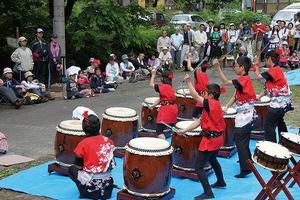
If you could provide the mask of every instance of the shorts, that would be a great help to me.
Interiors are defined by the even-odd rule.
[[[197,107],[197,105],[194,109],[192,116],[194,118],[200,118],[202,114],[203,108],[204,107]]]

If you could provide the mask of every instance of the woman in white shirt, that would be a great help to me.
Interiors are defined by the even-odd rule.
[[[227,51],[228,52],[232,52],[235,46],[239,35],[239,31],[237,30],[236,29],[234,24],[232,22],[229,26],[229,29],[227,33],[228,35]]]
[[[117,62],[115,62],[115,58],[112,56],[110,56],[109,59],[109,61],[107,65],[106,66],[106,75],[107,81],[108,83],[119,82],[117,83],[122,82],[123,78],[119,75],[119,66]]]
[[[274,25],[272,30],[269,33],[269,37],[268,35],[269,41],[269,48],[270,50],[275,49],[279,47],[280,38],[279,35],[279,27],[276,23],[276,25]]]

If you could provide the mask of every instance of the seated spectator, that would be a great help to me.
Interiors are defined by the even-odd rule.
[[[83,70],[80,70],[79,73],[77,80],[77,81],[79,88],[80,91],[84,89],[90,89],[90,82],[86,75],[84,74]]]
[[[109,59],[109,61],[107,65],[106,66],[106,75],[107,81],[108,83],[112,83],[117,82],[115,83],[120,83],[124,80],[123,79],[120,75],[119,77],[119,66],[117,62],[115,62],[115,58],[114,56],[110,56]]]
[[[88,67],[85,72],[88,76],[89,79],[95,72],[94,73],[95,68],[99,67],[101,63],[99,59],[93,59],[92,63],[91,61],[91,66]]]
[[[3,80],[4,82],[4,86],[5,86],[12,89],[15,93],[17,97],[22,98],[26,92],[26,91],[25,87],[18,82],[18,81],[13,78],[13,72],[11,68],[5,68],[3,71],[3,76],[4,76]]]
[[[23,102],[23,99],[18,99],[13,90],[10,88],[4,86],[4,83],[2,79],[0,79],[0,94],[3,98],[10,103],[15,106],[16,109],[18,109],[22,106]]]
[[[298,68],[299,64],[299,58],[297,54],[297,51],[294,51],[290,57],[289,56],[288,63],[289,67],[293,70],[293,69]]]
[[[161,64],[161,67],[168,69],[169,69],[170,65],[171,63],[172,65],[172,57],[170,52],[169,52],[167,47],[163,47],[162,50],[159,55],[159,59]]]
[[[185,56],[184,58],[183,65],[185,67],[185,71],[189,71],[187,67],[187,63],[189,55],[190,53],[192,57],[191,61],[191,64],[193,68],[196,68],[199,62],[199,55],[198,53],[192,45],[189,50]]]
[[[248,56],[248,53],[245,47],[241,46],[239,49],[239,52],[237,57],[244,56]]]
[[[94,93],[98,94],[99,93],[106,93],[110,91],[114,91],[114,88],[109,88],[109,86],[105,84],[105,80],[102,74],[100,68],[96,68],[95,70],[95,74],[93,75],[92,76],[90,80],[90,86]]]
[[[148,65],[150,69],[150,70],[155,69],[156,69],[160,66],[160,62],[159,58],[157,58],[155,54],[154,52],[148,60]]]
[[[54,100],[54,98],[46,91],[46,87],[43,83],[39,83],[38,80],[33,80],[33,78],[34,74],[33,74],[29,71],[24,74],[25,80],[24,79],[21,83],[25,88],[27,91],[35,94],[39,96],[41,100],[41,102],[45,102],[49,100]]]
[[[144,53],[140,53],[138,57],[139,58],[135,58],[133,54],[130,54],[129,57],[129,61],[132,62],[132,63],[135,68],[135,72],[138,80],[146,80],[144,79],[148,76],[150,76],[150,70],[147,65],[148,64],[144,62],[144,57],[145,57]]]
[[[71,73],[72,74],[79,74],[79,71],[82,69],[80,67],[73,65],[71,65],[66,71],[66,77],[69,77]],[[77,75],[75,79],[77,82]]]
[[[76,78],[77,74],[73,72],[74,73],[69,74],[69,79],[66,86],[67,97],[65,98],[70,99],[81,98],[85,96],[88,97],[91,95],[92,95],[91,90],[85,89],[84,89],[80,91],[79,88],[78,83],[77,85]]]
[[[290,51],[287,41],[283,41],[281,45],[281,48],[278,49],[281,51],[281,54],[279,58],[279,63],[278,63],[280,67],[287,67],[288,65],[288,60],[290,53]]]
[[[129,80],[129,82],[133,82],[135,77],[135,72],[134,74],[135,69],[133,65],[128,59],[129,59],[127,55],[125,54],[123,55],[122,56],[122,62],[120,64],[121,73],[124,80]]]

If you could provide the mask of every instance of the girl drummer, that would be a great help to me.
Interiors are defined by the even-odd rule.
[[[222,82],[226,85],[232,85],[235,87],[235,91],[231,98],[226,105],[223,111],[225,111],[235,103],[236,105],[237,114],[235,120],[234,136],[238,152],[240,168],[240,174],[235,175],[236,178],[243,178],[252,172],[246,162],[247,159],[251,159],[251,154],[249,146],[251,130],[253,129],[254,122],[256,115],[254,104],[256,100],[256,94],[250,77],[247,73],[252,65],[250,57],[244,56],[240,56],[236,61],[234,68],[237,78],[233,80],[228,80],[224,74],[222,70],[219,62],[217,59],[213,60],[213,64],[216,68]]]
[[[203,97],[199,95],[193,86],[189,75],[185,75],[184,79],[187,83],[190,93],[195,100],[203,104],[203,109],[201,119],[196,120],[187,128],[182,130],[178,130],[179,133],[183,133],[192,130],[201,125],[203,138],[202,136],[199,146],[199,151],[196,160],[196,164],[195,169],[204,190],[204,193],[194,198],[196,200],[200,199],[204,199],[215,198],[211,188],[222,188],[227,187],[223,177],[223,173],[220,165],[217,159],[218,152],[220,148],[223,144],[223,139],[222,135],[225,129],[225,122],[220,102],[218,100],[221,93],[220,85],[214,84],[209,84],[205,92],[205,96]],[[209,185],[208,179],[204,169],[204,167],[207,162],[209,162],[214,170],[217,178],[217,182],[211,185]]]
[[[287,111],[293,110],[291,98],[291,94],[288,83],[281,68],[278,66],[279,58],[281,54],[281,50],[271,50],[266,54],[265,59],[265,65],[270,69],[260,74],[258,67],[255,72],[257,79],[265,79],[264,91],[259,95],[259,98],[266,94],[271,97],[271,101],[270,106],[268,109],[264,123],[265,140],[269,141],[276,142],[276,134],[275,130],[277,126],[278,128],[279,137],[281,132],[287,132],[287,128],[284,120],[284,116]]]
[[[100,125],[100,120],[94,115],[88,115],[86,111],[84,114],[84,118],[82,122],[82,127],[84,131],[88,137],[84,139],[79,143],[74,151],[76,156],[75,165],[72,165],[69,169],[69,175],[71,179],[75,182],[80,193],[80,198],[103,199],[110,199],[113,188],[113,179],[111,175],[111,170],[115,167],[115,162],[113,156],[114,146],[112,141],[107,138],[103,136],[99,135]]]
[[[151,76],[152,74],[150,81],[149,86],[155,89],[155,91],[159,93],[159,99],[152,104],[152,105],[148,107],[151,109],[160,104],[160,107],[158,112],[156,133],[160,139],[165,139],[165,136],[163,132],[166,127],[164,123],[171,125],[175,124],[177,119],[178,111],[177,105],[175,103],[175,99],[176,99],[174,90],[172,86],[172,80],[173,76],[172,72],[167,70],[162,72],[161,77],[161,83],[159,84],[155,84],[154,82],[156,74],[156,70],[155,69],[151,71]]]
[[[194,71],[194,85],[195,89],[198,93],[200,96],[204,96],[206,88],[209,83],[210,82],[206,73],[205,73],[207,69],[209,66],[208,62],[203,62],[202,66]],[[194,111],[192,115],[193,119],[196,120],[200,117],[203,109],[202,103],[198,102],[196,102],[196,105]],[[189,54],[188,57],[188,62],[187,66],[190,71],[192,71],[194,70],[191,65],[191,54]]]

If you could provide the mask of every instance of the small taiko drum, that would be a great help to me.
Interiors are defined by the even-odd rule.
[[[172,135],[172,145],[174,149],[174,153],[173,156],[174,162],[173,166],[178,169],[188,171],[195,171],[195,164],[198,151],[199,144],[201,139],[201,128],[200,126],[195,129],[189,132],[186,132],[186,137],[183,136],[176,133]],[[177,123],[176,124],[176,128],[179,129],[184,129],[192,124],[195,121],[181,121]]]
[[[255,109],[258,116],[255,122],[254,128],[251,133],[254,134],[264,134],[264,122],[265,118],[270,102],[270,98],[268,96],[264,96],[259,99],[259,100],[255,102]]]
[[[291,158],[291,154],[289,150],[283,146],[279,144],[268,141],[260,141],[256,143],[256,148],[253,155],[252,156],[252,160],[257,164],[264,168],[269,170],[272,171],[282,172],[287,170],[287,166],[290,158]]]
[[[105,136],[111,139],[116,147],[116,149],[124,149],[124,147],[129,141],[135,137],[136,137],[138,130],[138,116],[135,110],[129,108],[121,107],[111,107],[107,109],[106,109],[104,113],[102,114],[103,118],[101,126],[101,135]]]
[[[232,108],[228,108],[226,112],[225,114],[224,112],[224,117],[226,125],[225,132],[225,134],[223,134],[224,138],[224,145],[220,148],[223,149],[230,149],[235,148],[235,142],[233,130],[235,126],[235,120],[237,112],[236,109]]]
[[[141,114],[142,128],[147,131],[154,132],[156,131],[156,123],[159,106],[158,104],[155,108],[151,109],[150,110],[148,106],[149,106],[153,104],[153,103],[159,99],[159,97],[147,97],[149,98],[145,98],[143,103],[142,104],[142,110]]]
[[[178,115],[177,119],[180,120],[188,120],[192,119],[192,114],[193,114],[196,102],[192,97],[190,94],[189,89],[178,89],[176,93],[176,103],[178,106]]]
[[[124,172],[124,188],[131,194],[137,196],[148,198],[154,197],[159,197],[168,194],[170,191],[171,171],[173,163],[172,158],[173,147],[166,141],[158,138],[146,137],[132,139],[126,146],[125,149],[126,149],[123,168]]]
[[[73,164],[75,160],[75,155],[74,151],[76,147],[86,136],[82,129],[82,122],[79,120],[67,120],[59,123],[56,128],[57,132],[56,131],[55,144],[55,152],[56,160],[63,163],[68,164]]]
[[[280,144],[287,148],[292,153],[297,156],[300,156],[300,135],[295,134],[286,132],[282,132],[281,135],[280,140]]]

